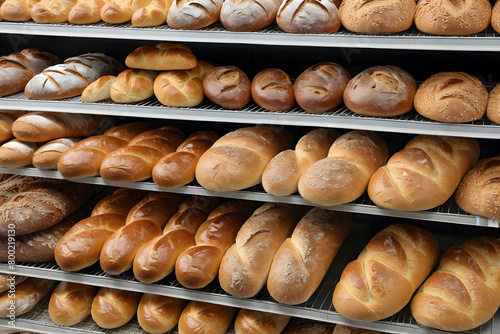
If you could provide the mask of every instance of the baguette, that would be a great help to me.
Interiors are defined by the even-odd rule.
[[[282,332],[291,319],[291,316],[245,309],[241,309],[237,314],[234,325],[236,334],[278,334]]]
[[[302,318],[293,318],[291,321],[284,334],[332,334],[335,328],[339,326],[332,323],[324,322]]]
[[[94,286],[76,283],[66,282],[61,282],[55,289],[52,294],[49,303],[48,310],[51,320],[55,323],[62,326],[73,326],[83,321],[90,316],[92,303],[97,290]]]
[[[194,30],[203,28],[219,21],[220,14],[223,3],[223,0],[203,1],[205,0],[190,0],[186,1],[174,0],[167,15],[167,24],[174,29],[181,29]]]
[[[68,15],[68,19],[69,23],[74,24],[90,24],[97,23],[101,21],[100,12],[107,0],[78,0],[74,6],[71,9]]]
[[[111,86],[117,79],[117,77],[113,75],[107,75],[103,76],[89,84],[81,94],[81,100],[84,102],[96,102],[104,100],[111,99],[111,93],[110,95]]]
[[[50,141],[45,144],[41,146],[33,153],[32,162],[33,166],[39,169],[57,169],[57,164],[59,159],[62,154],[77,143],[82,138],[61,138]]]
[[[0,294],[0,318],[12,317],[14,318],[25,314],[38,304],[43,297],[49,292],[54,282],[54,281],[43,279],[30,277],[23,282],[17,285],[15,289],[15,293],[11,293],[10,291],[5,291]],[[12,310],[12,305],[15,305],[14,310]]]
[[[151,334],[162,334],[170,331],[177,325],[186,302],[185,300],[171,297],[144,293],[142,296],[137,309],[137,319],[142,329]]]
[[[187,70],[196,67],[197,63],[196,57],[188,47],[182,44],[177,44],[168,42],[164,42],[156,45],[157,46],[141,46],[128,55],[125,61],[126,66],[137,69],[163,71],[172,70]]]
[[[34,21],[40,23],[60,23],[67,22],[69,14],[74,5],[76,4],[77,0],[42,0],[34,5],[31,10],[31,16]]]
[[[178,328],[179,334],[187,334],[191,333],[202,334],[225,334],[231,323],[236,313],[236,308],[228,306],[214,304],[198,301],[190,301],[183,310],[179,319]]]
[[[25,113],[25,111],[7,110],[3,110],[5,111],[0,112],[0,142],[3,142],[12,138],[13,136],[12,129],[12,125],[16,119]]]
[[[141,294],[137,292],[128,291],[110,288],[101,287],[94,298],[91,307],[91,314],[92,318],[99,327],[106,329],[114,329],[123,326],[133,318],[136,313]]]
[[[117,103],[130,103],[143,101],[154,95],[153,86],[157,73],[153,71],[133,69],[126,69],[117,76],[117,80],[110,86],[110,96],[113,101]]]
[[[5,291],[10,290],[14,291],[15,289],[14,287],[18,284],[24,281],[29,277],[25,276],[16,275],[4,274],[0,274],[0,293],[4,292]]]
[[[0,146],[0,167],[5,167],[14,168],[31,165],[34,153],[38,148],[38,144],[30,142],[23,141],[18,139],[13,139],[5,143]]]

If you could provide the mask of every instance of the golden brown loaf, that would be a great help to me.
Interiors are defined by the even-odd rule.
[[[357,259],[349,263],[344,269],[340,279],[335,288],[332,299],[335,310],[346,318],[364,321],[374,321],[386,318],[401,310],[410,300],[414,292],[427,277],[439,258],[439,251],[437,242],[429,232],[416,226],[405,224],[393,224],[379,232],[374,236],[362,251]]]
[[[298,187],[299,192],[302,197],[312,203],[322,205],[335,205],[349,202],[354,200],[363,194],[373,173],[387,161],[388,155],[388,148],[383,139],[374,132],[354,130],[339,137],[330,148],[327,157],[316,162],[304,172],[299,180]]]
[[[116,24],[128,22],[132,19],[134,12],[144,7],[148,6],[151,2],[151,0],[137,0],[131,1],[115,0],[111,0],[102,7],[100,14],[102,21],[112,24]]]
[[[0,146],[0,167],[5,167],[14,168],[31,165],[34,152],[38,149],[38,144],[29,142],[22,141],[18,139],[13,139],[7,142],[6,142]]]
[[[114,329],[124,325],[132,319],[136,313],[141,294],[137,292],[101,287],[94,298],[91,308],[91,314],[92,318],[99,327],[107,329]]]
[[[1,9],[1,5],[6,1],[4,0],[0,0],[0,7]],[[1,15],[1,10],[0,12],[0,22],[4,20],[3,19]]]
[[[494,6],[493,6],[491,18],[491,25],[494,30],[498,33],[500,33],[500,2],[496,1]]]
[[[295,102],[293,87],[290,77],[285,71],[275,68],[267,68],[257,73],[253,79],[251,85],[251,94],[253,101],[263,108],[270,111],[281,112],[285,111],[293,107]]]
[[[19,285],[18,284],[25,281],[28,277],[26,276],[17,275],[3,274],[4,273],[0,274],[0,293],[10,289],[10,290],[14,290],[10,288],[13,286]]]
[[[131,19],[132,25],[136,27],[148,27],[161,25],[165,23],[167,18],[168,11],[172,3],[172,0],[152,0],[150,4],[145,7],[140,8],[135,11]]]
[[[73,326],[83,321],[90,316],[92,303],[97,289],[94,286],[69,282],[61,282],[52,293],[49,303],[48,310],[51,320],[55,323],[62,326]]]
[[[411,74],[400,68],[393,66],[376,66],[365,69],[349,81],[344,91],[343,98],[345,104],[348,109],[357,114],[368,116],[383,117],[388,117],[401,115],[409,111],[413,108],[413,102],[417,86],[415,81]]]
[[[500,124],[500,84],[497,84],[489,94],[488,98],[487,109],[486,114],[487,118],[496,123]]]
[[[332,334],[335,327],[340,325],[336,325],[333,323],[323,322],[302,318],[293,318],[291,321],[284,334]]]
[[[420,0],[417,6],[414,19],[417,29],[425,33],[436,35],[469,35],[478,33],[484,30],[490,25],[492,8],[490,1],[486,0]]]
[[[33,166],[39,169],[57,169],[57,163],[61,155],[66,151],[77,143],[82,138],[61,138],[50,141],[43,145],[38,148],[34,153],[32,158],[32,162]]]
[[[429,277],[412,299],[411,306],[412,314],[416,321],[421,325],[448,331],[458,332],[473,329],[483,324],[492,318],[500,306],[500,288],[498,284],[500,277],[500,239],[486,236],[471,239],[461,245],[456,245],[447,250],[441,258],[439,269]]]
[[[329,149],[332,144],[340,135],[336,130],[323,128],[313,130],[300,138],[294,150],[286,150],[279,153],[267,164],[263,172],[262,179],[262,185],[266,192],[276,196],[286,196],[297,192],[299,180],[303,173],[313,164],[317,161],[326,157]]]
[[[342,102],[344,90],[351,78],[350,74],[341,66],[332,62],[321,62],[308,68],[297,77],[294,83],[294,95],[297,103],[301,108],[310,113],[322,113],[331,110]]]
[[[181,314],[186,303],[186,300],[171,297],[144,293],[142,296],[137,309],[137,318],[140,326],[147,332],[153,334],[162,334],[170,331],[177,325]]]
[[[273,0],[257,1],[253,0],[247,1],[225,0],[220,11],[220,22],[228,29],[234,31],[256,31],[269,25],[274,22],[281,2],[280,0]]]
[[[100,13],[103,7],[107,0],[77,0],[76,4],[72,7],[68,15],[68,21],[73,24],[88,24],[97,23],[101,21]]]
[[[15,294],[13,294],[8,290],[0,294],[0,318],[5,318],[9,316],[11,311],[9,307],[13,301],[15,306],[14,315],[17,317],[28,312],[39,303],[44,296],[49,292],[54,283],[54,281],[38,278],[30,277],[15,287]]]
[[[372,34],[391,34],[404,31],[410,28],[413,23],[414,16],[416,8],[416,4],[414,0],[393,1],[377,1],[355,0],[343,0],[339,8],[340,16],[342,25],[348,30],[354,32]]]
[[[81,94],[81,100],[84,102],[96,102],[112,98],[111,97],[110,90],[111,90],[111,86],[117,79],[117,77],[113,75],[107,75],[103,76],[89,84]]]
[[[34,5],[31,10],[31,16],[34,21],[40,23],[60,23],[67,22],[69,14],[74,5],[76,4],[77,0],[42,0]]]
[[[119,103],[130,103],[142,101],[152,96],[153,96],[153,86],[157,73],[154,71],[131,69],[127,69],[119,74],[116,81],[110,86],[110,96],[113,101]]]
[[[370,330],[344,325],[337,324],[334,329],[333,333],[331,334],[379,334],[380,332],[378,331]]]
[[[246,309],[240,309],[236,317],[234,326],[236,334],[278,334],[282,332],[291,319],[290,316]]]
[[[168,42],[164,42],[153,46],[141,46],[128,55],[125,61],[126,66],[137,69],[152,70],[162,71],[171,70],[187,70],[196,67],[197,63],[196,57],[188,47],[182,44],[177,44]]]
[[[40,0],[4,0],[0,6],[0,16],[3,20],[10,21],[27,21],[31,20],[31,10],[32,6],[36,4]]]
[[[238,109],[242,108],[250,102],[251,96],[250,81],[246,74],[238,67],[228,65],[213,68],[207,73],[203,79],[203,89],[206,96],[213,102],[225,108],[232,109]]]
[[[203,0],[174,0],[167,14],[167,24],[174,29],[182,29],[193,30],[205,27],[219,21],[220,12],[223,4],[223,0],[215,0],[211,1]]]
[[[190,301],[183,310],[179,320],[178,328],[179,334],[222,334],[226,333],[236,313],[236,308],[228,306],[208,303],[197,301]]]
[[[279,27],[283,30],[290,33],[335,33],[341,26],[340,14],[337,7],[332,0],[317,0],[313,2],[305,0],[286,0],[281,3],[276,15],[276,21]]]
[[[317,207],[309,211],[300,221],[294,230],[290,238],[286,239],[277,251],[273,259],[267,281],[267,288],[272,297],[278,302],[291,305],[295,305],[307,301],[316,290],[349,232],[352,219],[350,213],[337,212]]]
[[[427,79],[418,87],[414,100],[414,106],[416,111],[427,118],[441,122],[459,123],[477,120],[483,117],[486,111],[488,96],[488,92],[484,85],[475,77],[463,72],[441,72],[431,76]]]
[[[5,110],[0,112],[0,142],[2,142],[12,138],[13,136],[12,129],[12,125],[17,118],[26,113],[25,111],[9,110]]]
[[[377,205],[387,208],[406,211],[414,211],[431,209],[442,204],[451,197],[465,174],[477,161],[479,154],[479,145],[475,139],[454,137],[422,135],[418,135],[407,144],[404,149],[394,154],[389,160],[387,164],[376,171],[370,180],[368,187],[368,194],[371,200]]]

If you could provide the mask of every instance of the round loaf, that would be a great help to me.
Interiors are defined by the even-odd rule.
[[[171,297],[144,293],[140,300],[137,311],[137,318],[140,326],[147,332],[153,334],[162,334],[170,331],[177,325],[183,309],[186,303],[186,300]]]
[[[290,33],[331,33],[335,32],[339,29],[341,24],[339,10],[332,0],[320,0],[313,2],[305,0],[284,0],[281,4],[276,15],[276,21],[279,27],[283,30]]]
[[[275,68],[270,68],[260,71],[253,79],[251,85],[251,95],[253,100],[260,106],[266,110],[280,112],[285,111],[293,107],[295,103],[293,88],[293,85],[289,76],[285,71]]]
[[[493,5],[491,20],[491,25],[494,30],[498,33],[500,33],[500,2],[498,1],[496,1],[494,7]]]
[[[237,31],[256,31],[269,25],[275,21],[276,15],[281,2],[280,0],[262,0],[258,1],[252,0],[248,1],[228,0],[224,0],[220,13],[220,21],[228,30]]]
[[[343,96],[345,105],[354,113],[367,116],[388,117],[401,115],[409,111],[413,108],[413,101],[417,86],[415,80],[409,73],[402,69],[394,66],[375,66],[364,70],[350,80],[345,88]]]
[[[415,0],[384,1],[348,0],[343,0],[339,8],[340,16],[342,25],[348,30],[354,32],[372,34],[391,34],[401,32],[410,28],[413,22],[416,6]]]
[[[220,66],[212,69],[207,73],[203,79],[203,89],[206,96],[213,102],[225,108],[232,109],[239,109],[248,104],[251,98],[251,82],[245,73],[240,69],[234,66]]]
[[[154,46],[141,46],[128,55],[125,61],[126,66],[137,69],[152,70],[162,71],[171,70],[185,70],[194,68],[197,64],[197,60],[195,56],[188,47],[182,44],[177,44],[168,42],[164,42]]]
[[[119,103],[132,103],[141,101],[153,96],[153,86],[156,76],[156,72],[147,70],[127,69],[119,74],[116,81],[110,86],[110,96],[113,101]]]
[[[223,0],[173,0],[167,15],[167,24],[174,29],[181,29],[194,30],[206,27],[220,20],[219,19],[221,8],[223,4]]]
[[[225,334],[233,318],[236,313],[236,309],[233,307],[208,303],[197,301],[190,301],[183,310],[179,320],[178,329],[180,334]]]
[[[470,122],[482,118],[486,111],[488,96],[488,92],[484,85],[475,77],[463,72],[439,72],[426,79],[418,88],[414,98],[414,106],[416,111],[423,116],[436,121],[442,122],[457,123]]]
[[[105,329],[114,329],[122,326],[129,322],[133,318],[136,313],[141,294],[137,292],[101,287],[94,298],[91,308],[91,316],[98,326]]]
[[[66,282],[61,282],[52,293],[49,303],[48,310],[51,320],[55,323],[62,326],[73,326],[83,321],[90,316],[92,303],[96,292],[96,290],[94,286],[76,283]]]
[[[286,330],[283,334],[332,334],[335,327],[340,326],[333,323],[323,322],[302,318],[293,318]]]
[[[14,0],[6,0],[0,7],[0,17],[7,21],[13,21],[18,22],[27,21],[31,20],[31,7],[39,1]]]
[[[234,325],[236,334],[278,334],[282,332],[291,319],[290,316],[246,309],[241,309],[236,317]]]
[[[322,113],[331,110],[342,102],[344,90],[346,86],[351,78],[350,74],[341,66],[332,62],[322,62],[308,68],[297,77],[294,83],[294,96],[299,106],[306,111],[310,113]]]
[[[414,20],[417,29],[425,33],[436,35],[469,35],[478,33],[486,29],[490,24],[491,20],[492,6],[490,0],[420,0],[417,5]]]
[[[488,99],[486,114],[487,118],[496,123],[500,124],[500,84],[497,84],[489,94]]]
[[[33,155],[32,159],[32,163],[36,168],[41,169],[57,169],[57,163],[61,155],[71,147],[75,145],[81,138],[59,138],[51,141],[43,145],[36,150]]]
[[[88,86],[84,90],[81,95],[81,100],[84,102],[96,102],[104,100],[112,98],[110,94],[111,85],[115,83],[118,77],[112,75],[108,75],[100,78],[93,82]]]

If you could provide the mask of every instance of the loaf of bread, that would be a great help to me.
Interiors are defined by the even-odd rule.
[[[15,288],[14,287],[20,283],[25,281],[28,277],[26,276],[17,275],[5,274],[1,273],[3,274],[0,274],[0,293],[1,293],[8,290],[13,290],[14,292]]]
[[[251,94],[253,101],[263,108],[269,111],[282,112],[287,110],[293,107],[295,103],[293,85],[289,75],[283,70],[275,68],[267,68],[257,73],[253,79],[251,85]]]
[[[245,73],[240,68],[233,66],[227,65],[213,68],[207,73],[203,79],[203,89],[206,96],[213,102],[225,108],[232,109],[238,109],[242,108],[250,102],[251,96],[251,82]]]
[[[36,177],[28,176],[17,175],[13,175],[7,178],[0,181],[0,206],[7,202],[13,197],[23,190],[36,184],[43,183],[46,179]]]
[[[34,76],[27,84],[25,88],[25,93],[26,97],[34,99],[61,99],[80,95],[90,83],[105,75],[115,75],[122,70],[122,64],[115,59],[100,53],[90,53],[66,59],[64,63],[48,67],[41,73]]]
[[[0,15],[4,20],[9,21],[14,21],[18,22],[31,20],[31,9],[35,4],[39,2],[39,0],[5,0],[0,7]]]
[[[334,329],[333,334],[377,334],[381,333],[379,331],[371,330],[364,329],[350,326],[337,324]]]
[[[486,0],[468,1],[462,0],[458,1],[450,0],[423,0],[418,2],[416,9],[414,20],[417,29],[425,33],[436,35],[470,35],[478,33],[484,30],[490,25],[491,19],[492,5],[490,1]]]
[[[117,80],[110,86],[110,96],[113,101],[119,103],[128,103],[139,102],[149,98],[154,95],[153,86],[157,73],[154,71],[134,69],[126,69],[117,76]]]
[[[43,145],[38,148],[33,154],[32,158],[32,162],[33,166],[39,169],[57,169],[57,163],[61,155],[66,151],[77,143],[82,138],[61,138],[50,141]]]
[[[244,32],[256,31],[269,25],[274,22],[281,2],[280,0],[273,0],[257,1],[253,0],[249,1],[225,0],[220,11],[220,20],[224,27],[233,31],[246,31]]]
[[[207,219],[198,229],[195,235],[195,241],[196,245],[188,248],[178,256],[175,266],[175,272],[178,282],[185,287],[193,289],[199,289],[204,287],[214,280],[218,272],[221,261],[228,248],[234,244],[236,235],[243,224],[250,216],[256,208],[256,204],[252,202],[248,202],[240,200],[232,200],[225,202],[211,212]]]
[[[388,148],[383,139],[374,132],[357,130],[353,130],[339,137],[330,148],[327,157],[316,162],[303,173],[298,184],[298,191],[302,197],[312,203],[322,205],[336,205],[353,201],[365,192],[369,181],[374,172],[388,160]]]
[[[97,23],[101,21],[100,13],[103,7],[106,2],[105,0],[77,0],[76,4],[72,7],[68,15],[68,19],[69,23],[76,24],[90,24]]]
[[[62,326],[73,326],[83,321],[90,316],[93,300],[96,293],[96,289],[94,286],[77,283],[67,282],[61,282],[55,289],[52,294],[49,303],[48,310],[51,320],[55,323]]]
[[[163,24],[166,22],[168,11],[171,5],[172,0],[152,0],[148,6],[137,9],[132,16],[131,21],[132,25],[136,27],[145,27],[158,26]]]
[[[152,177],[154,182],[159,186],[169,188],[178,187],[186,184],[194,180],[196,166],[201,155],[212,146],[215,141],[220,138],[219,134],[213,131],[199,131],[192,134],[187,138],[177,147],[176,151],[166,155],[155,164],[152,171]]]
[[[131,122],[116,126],[108,130],[102,135],[96,135],[82,140],[62,154],[57,164],[57,168],[62,175],[67,178],[76,177],[81,177],[97,175],[100,169],[102,161],[112,152],[127,145],[134,137],[146,131],[153,129],[153,125],[143,122]]]
[[[321,62],[308,68],[299,75],[296,79],[293,86],[294,90],[294,96],[298,105],[307,112],[315,114],[319,113],[323,113],[330,110],[339,105],[342,101],[345,88],[351,77],[345,68],[333,62]]]
[[[92,318],[99,327],[106,329],[114,329],[122,326],[129,322],[134,316],[136,314],[141,294],[137,292],[101,287],[94,298],[91,308],[91,314]]]
[[[498,266],[500,259],[500,239],[486,236],[471,239],[460,245],[455,245],[450,248],[442,255],[438,269],[429,277],[416,293],[411,302],[411,312],[416,321],[421,325],[442,330],[456,332],[470,330],[483,324],[492,318],[500,306],[500,288],[498,284],[500,273]]]
[[[246,309],[240,309],[236,317],[234,325],[236,334],[280,334],[285,328],[291,318],[290,316]]]
[[[117,77],[113,75],[107,75],[103,76],[89,84],[81,94],[81,100],[84,102],[96,102],[104,100],[111,99],[111,95],[110,92],[112,83],[116,83]]]
[[[17,118],[26,113],[24,112],[26,111],[9,110],[5,110],[0,112],[0,142],[4,142],[5,141],[13,138],[12,127],[12,125]]]
[[[491,25],[494,30],[498,33],[500,33],[500,2],[496,1],[493,7],[491,17]]]
[[[38,149],[38,145],[34,143],[22,141],[18,139],[13,139],[5,143],[0,146],[0,167],[5,167],[14,168],[31,165],[34,152]]]
[[[6,1],[4,0],[0,0],[0,7],[1,9],[1,5]],[[3,19],[1,15],[1,11],[0,13],[0,22],[4,20]]]
[[[203,28],[219,21],[220,12],[223,4],[223,0],[214,0],[210,1],[204,0],[174,0],[167,14],[167,24],[174,29],[181,29],[194,30]]]
[[[30,277],[15,287],[15,293],[12,293],[8,290],[0,294],[0,318],[10,317],[12,315],[14,318],[26,313],[36,306],[40,301],[50,290],[53,285],[54,281],[38,278]],[[13,311],[11,305],[16,305]]]
[[[291,321],[284,334],[332,334],[336,326],[340,326],[333,323],[324,322],[302,318],[293,318]]]
[[[340,27],[341,23],[340,14],[333,0],[320,0],[316,2],[310,2],[306,0],[286,0],[281,3],[276,15],[276,21],[279,27],[283,30],[290,33],[298,33],[302,34],[309,33],[335,33]]]
[[[357,114],[367,116],[384,117],[388,117],[401,115],[409,111],[413,108],[413,102],[417,86],[413,77],[406,71],[398,67],[392,66],[376,66],[365,69],[349,81],[344,91],[343,98],[345,104],[348,109]]]
[[[199,227],[207,218],[210,212],[217,206],[218,202],[217,198],[194,196],[187,199],[180,207],[177,213],[172,216],[163,230],[163,235],[157,237],[148,242],[137,251],[133,264],[133,273],[137,280],[146,283],[150,283],[155,282],[165,277],[174,270],[176,259],[187,248],[195,245],[195,241],[194,236]]]
[[[297,192],[299,180],[302,175],[311,165],[327,156],[329,148],[340,135],[336,130],[321,128],[310,131],[300,138],[294,150],[286,150],[279,153],[267,164],[263,172],[262,179],[262,184],[266,192],[276,196],[286,196]]]
[[[189,48],[183,44],[179,44],[167,42],[163,42],[154,46],[141,46],[136,49],[126,57],[125,63],[127,67],[138,69],[163,71],[170,70],[187,70],[196,67],[197,63],[196,57]]]
[[[496,123],[500,124],[500,84],[497,84],[489,93],[488,98],[486,114],[487,118],[492,121]]]
[[[214,304],[198,301],[190,301],[183,310],[179,320],[178,327],[179,334],[187,334],[191,333],[202,334],[225,334],[227,331],[236,313],[236,308],[228,306]]]
[[[151,334],[161,334],[166,333],[173,329],[178,323],[180,317],[186,302],[185,300],[166,296],[144,293],[142,296],[137,309],[137,319],[142,329]]]
[[[488,91],[478,78],[463,72],[441,72],[431,76],[420,85],[417,90],[414,99],[414,106],[416,111],[423,116],[436,121],[443,122],[457,123],[470,122],[482,118],[486,111],[488,96]]]
[[[102,21],[112,24],[118,24],[127,22],[131,20],[133,16],[134,12],[141,8],[148,6],[151,2],[151,0],[138,0],[130,1],[112,0],[105,3],[101,10],[100,14]]]
[[[428,231],[416,226],[405,224],[393,224],[379,232],[374,236],[362,251],[357,259],[349,263],[344,269],[340,279],[335,288],[332,299],[335,310],[344,317],[362,321],[374,321],[386,318],[401,310],[410,300],[414,292],[427,277],[438,260],[439,252],[437,241]]]
[[[31,8],[31,16],[34,21],[40,23],[60,23],[67,22],[69,14],[74,5],[76,4],[77,0],[41,0]]]
[[[309,211],[300,221],[290,237],[286,239],[276,252],[271,265],[267,281],[267,288],[272,297],[280,303],[294,305],[302,303],[308,300],[318,287],[329,268],[333,260],[349,232],[352,219],[350,213],[338,212],[316,207]]]
[[[196,167],[195,176],[200,185],[210,190],[221,191],[231,191],[244,189],[261,183],[262,178],[262,174],[266,166],[273,157],[283,150],[290,148],[290,141],[286,131],[279,131],[271,127],[263,126],[241,128],[228,133],[216,141],[200,158]]]
[[[377,205],[387,208],[406,211],[414,211],[431,209],[444,203],[451,197],[465,174],[477,161],[479,154],[479,145],[475,139],[443,136],[417,135],[407,144],[404,149],[396,153],[391,157],[386,165],[378,169],[373,175],[368,185],[368,194],[371,200]]]

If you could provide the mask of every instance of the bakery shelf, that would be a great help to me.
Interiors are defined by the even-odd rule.
[[[39,100],[27,99],[23,92],[6,97],[0,98],[0,110],[20,110],[82,113],[124,117],[137,117],[155,119],[160,119],[221,122],[247,124],[259,124],[297,126],[326,127],[412,134],[426,134],[491,139],[500,139],[500,125],[485,119],[463,124],[456,124],[437,122],[424,118],[415,111],[411,111],[401,116],[392,118],[379,118],[356,115],[343,106],[323,114],[309,114],[297,106],[286,112],[281,113],[269,112],[252,102],[241,110],[231,110],[225,109],[207,100],[195,108],[176,108],[164,106],[154,97],[144,101],[132,104],[121,104],[110,102],[84,103],[77,97],[60,100]]]

